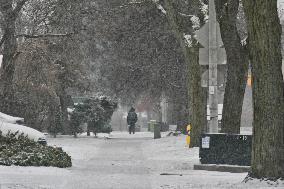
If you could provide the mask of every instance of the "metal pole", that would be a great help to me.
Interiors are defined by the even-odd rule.
[[[209,83],[208,81],[209,87],[209,102],[210,116],[209,129],[209,133],[218,133],[218,102],[217,73],[217,67],[218,61],[217,52],[218,48],[217,39],[217,24],[215,6],[214,0],[209,0]]]

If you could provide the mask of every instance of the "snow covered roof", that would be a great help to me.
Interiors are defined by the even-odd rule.
[[[24,122],[24,118],[16,117],[11,116],[3,113],[1,111],[0,113],[0,122],[12,123],[23,122]]]

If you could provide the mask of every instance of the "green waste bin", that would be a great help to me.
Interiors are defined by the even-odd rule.
[[[156,123],[156,120],[150,120],[150,122],[148,122],[148,131],[150,132],[154,132],[154,127]]]

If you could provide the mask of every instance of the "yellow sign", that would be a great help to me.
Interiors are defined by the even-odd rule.
[[[190,143],[190,136],[187,135],[186,138],[186,143],[189,147]]]
[[[252,77],[250,73],[249,72],[247,80],[247,84],[250,88],[252,85]]]
[[[191,125],[189,125],[191,124],[187,125],[187,129],[185,130],[187,130],[186,143],[189,147],[190,143],[190,137]]]

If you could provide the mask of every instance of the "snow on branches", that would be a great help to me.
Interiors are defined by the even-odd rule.
[[[188,34],[184,34],[183,37],[184,35],[184,40],[187,47],[192,47],[192,36]]]
[[[208,4],[207,6],[204,2],[200,0],[201,5],[200,9],[204,16],[204,20],[207,21],[209,18],[209,14],[208,7],[209,9]]]
[[[159,5],[159,0],[152,0],[156,5],[158,10],[159,9],[163,14],[167,14],[166,10],[164,8],[160,3]]]
[[[200,20],[197,16],[193,15],[192,16],[190,19],[192,23],[192,27],[195,31],[196,30],[200,28]]]

